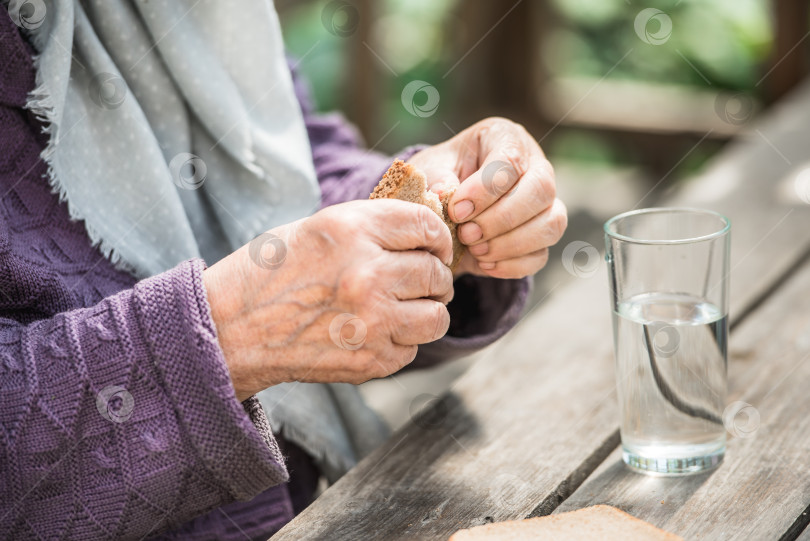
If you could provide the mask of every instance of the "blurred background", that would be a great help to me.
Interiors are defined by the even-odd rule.
[[[633,207],[655,206],[656,199],[694,174],[757,114],[791,90],[808,72],[810,18],[807,0],[673,0],[643,3],[631,0],[276,0],[288,50],[311,85],[319,111],[339,110],[358,127],[368,146],[392,155],[412,143],[438,143],[488,115],[506,116],[525,125],[540,143],[556,168],[560,196],[569,207],[569,231],[552,253],[547,268],[538,274],[531,309],[572,278],[560,267],[560,247],[576,238],[602,248],[601,225],[608,217]],[[410,372],[364,385],[363,392],[394,428],[451,383],[473,360],[463,359],[425,375]]]

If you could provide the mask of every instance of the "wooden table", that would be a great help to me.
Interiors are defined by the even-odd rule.
[[[725,462],[711,473],[679,478],[654,478],[631,472],[621,463],[606,270],[560,287],[434,403],[428,422],[409,422],[274,537],[280,539],[445,539],[457,529],[490,522],[563,512],[605,502],[688,539],[810,539],[810,426],[810,182],[803,201],[797,194],[791,176],[810,164],[810,84],[806,84],[760,119],[707,168],[707,172],[667,198],[665,204],[704,207],[722,212],[732,220],[731,333],[729,357],[729,400],[751,403],[760,415],[760,426],[752,438],[729,437]],[[559,265],[562,246],[575,239],[565,239],[552,256]]]

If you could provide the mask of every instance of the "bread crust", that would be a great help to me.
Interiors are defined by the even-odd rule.
[[[371,199],[390,198],[413,202],[424,205],[430,208],[444,221],[450,231],[453,244],[453,260],[450,266],[451,271],[455,271],[464,253],[464,247],[459,240],[457,234],[457,224],[450,219],[447,207],[456,189],[455,187],[445,191],[439,196],[428,189],[427,180],[424,174],[412,165],[396,159],[384,175],[369,197]]]
[[[681,537],[663,530],[611,506],[605,505],[597,505],[560,514],[513,521],[497,522],[458,531],[450,537],[449,541],[489,541],[493,540],[504,541],[530,539],[540,541],[564,541],[597,539],[609,541],[615,540],[630,541],[684,541]]]

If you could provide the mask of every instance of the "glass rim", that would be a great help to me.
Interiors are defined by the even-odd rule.
[[[725,216],[717,212],[709,210],[687,207],[655,207],[628,211],[617,215],[606,221],[603,226],[603,230],[608,237],[624,242],[649,245],[668,245],[689,244],[707,241],[719,238],[725,235],[730,231],[731,221]],[[654,240],[632,237],[620,234],[610,230],[610,227],[618,221],[627,218],[647,214],[654,214],[656,213],[679,213],[698,214],[712,216],[717,218],[724,224],[723,227],[714,232],[704,235],[694,237],[679,239]]]

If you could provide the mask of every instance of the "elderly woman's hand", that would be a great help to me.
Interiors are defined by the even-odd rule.
[[[490,118],[477,123],[445,142],[417,153],[408,161],[426,173],[431,189],[439,193],[445,188],[460,184],[449,205],[450,218],[460,224],[458,231],[459,238],[468,248],[455,274],[470,273],[501,278],[519,278],[535,273],[547,263],[548,247],[559,241],[567,224],[566,208],[555,196],[554,172],[538,144],[523,127],[506,119]]]
[[[219,339],[238,398],[242,400],[271,385],[289,381],[358,383],[395,372],[414,359],[418,344],[434,341],[445,334],[450,323],[446,305],[453,296],[452,275],[447,266],[453,257],[450,233],[439,217],[425,206],[396,200],[352,201],[330,207],[308,218],[269,231],[206,270],[203,277]]]

